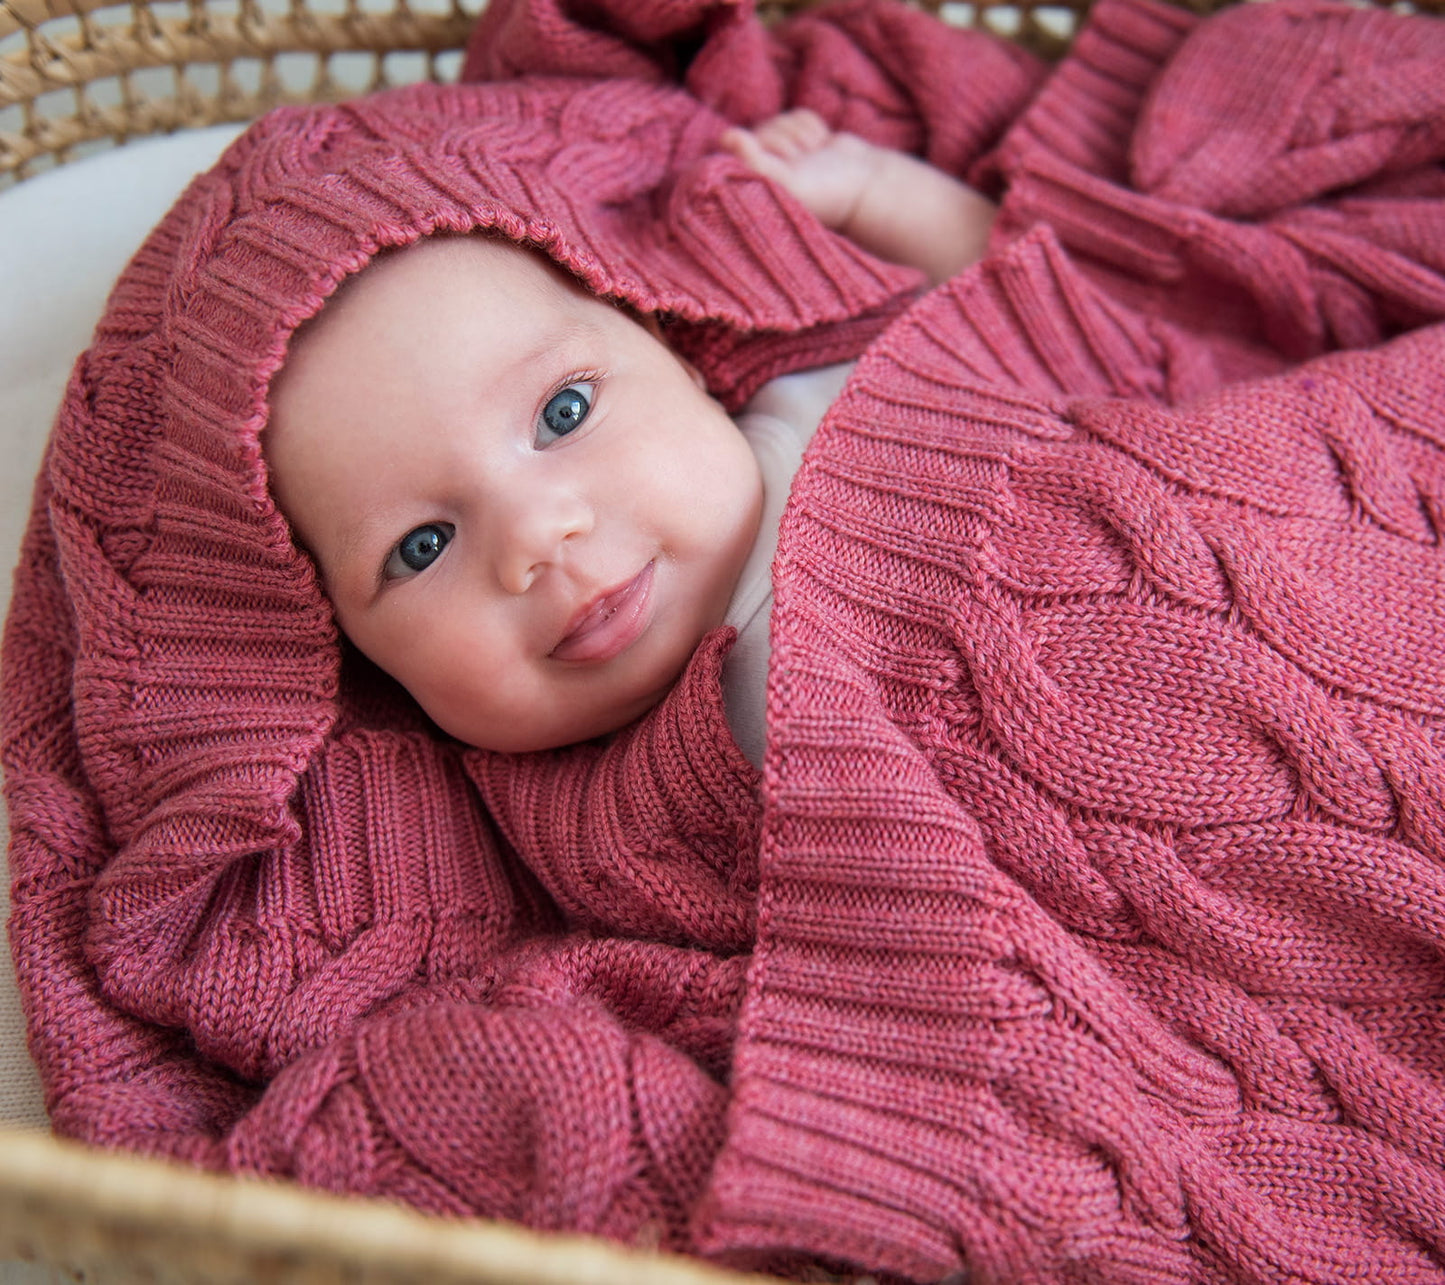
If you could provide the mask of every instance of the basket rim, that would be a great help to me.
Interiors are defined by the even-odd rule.
[[[161,1272],[155,1279],[206,1279],[205,1264],[218,1258],[255,1267],[254,1279],[305,1280],[307,1268],[321,1281],[427,1282],[443,1285],[754,1285],[771,1278],[736,1272],[675,1255],[626,1247],[574,1233],[545,1233],[498,1221],[437,1218],[386,1200],[331,1195],[287,1181],[216,1174],[169,1161],[85,1146],[37,1131],[0,1125],[0,1257],[18,1257],[78,1269],[121,1262]]]

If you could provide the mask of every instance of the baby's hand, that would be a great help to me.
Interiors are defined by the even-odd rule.
[[[804,108],[779,114],[751,131],[737,126],[726,130],[721,139],[722,146],[759,173],[783,185],[829,228],[847,232],[867,187],[875,177],[886,152],[854,135],[833,131],[814,111]]]
[[[920,269],[933,284],[944,281],[985,254],[996,211],[993,203],[958,179],[909,154],[877,146],[851,134],[833,131],[814,111],[801,109],[781,114],[751,131],[732,127],[721,138],[722,145],[757,172],[785,187],[825,224],[884,260]]]

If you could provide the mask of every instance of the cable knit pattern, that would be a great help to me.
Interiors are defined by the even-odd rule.
[[[791,497],[778,550],[758,951],[742,1021],[731,1127],[699,1225],[703,1245],[806,1244],[925,1281],[965,1268],[982,1281],[1440,1281],[1445,1247],[1443,949],[1445,942],[1445,591],[1441,328],[1247,383],[1240,373],[1284,364],[1289,348],[1342,343],[1333,273],[1373,285],[1356,337],[1379,339],[1399,304],[1441,300],[1439,203],[1411,199],[1387,221],[1370,195],[1330,203],[1383,234],[1346,259],[1295,236],[1318,211],[1271,206],[1260,224],[1218,223],[1171,196],[1113,188],[1130,141],[1158,175],[1208,165],[1199,137],[1225,138],[1232,169],[1245,123],[1274,138],[1281,97],[1318,118],[1311,95],[1331,94],[1335,122],[1352,119],[1320,47],[1372,61],[1441,46],[1437,25],[1300,5],[1235,13],[1167,65],[1131,141],[1086,125],[1065,156],[1045,147],[1091,66],[1143,73],[1142,49],[1172,52],[1189,21],[1140,3],[1104,5],[1078,53],[1015,130],[998,160],[1012,180],[1006,226],[1025,227],[1046,190],[1073,206],[1060,231],[1036,229],[924,301],[874,345],[817,436]],[[1175,329],[1221,284],[1278,306],[1242,333]],[[1402,144],[1434,128],[1422,113],[1336,144],[1392,167]],[[1134,229],[1081,269],[1059,242],[1099,249],[1083,213],[1106,202]],[[1283,202],[1319,194],[1292,120]],[[1235,76],[1238,50],[1268,36],[1261,60],[1295,78]],[[1408,225],[1422,250],[1408,271],[1383,271]],[[1201,239],[1223,282],[1161,265],[1203,262]],[[1225,245],[1253,250],[1223,271]],[[1126,269],[1144,288],[1109,290]]]
[[[399,1199],[436,1212],[463,1215],[479,1211],[546,1229],[581,1231],[675,1248],[686,1247],[683,1230],[722,1134],[728,1052],[743,975],[743,961],[641,942],[562,939],[534,942],[495,957],[490,967],[471,979],[406,992],[339,1040],[298,1057],[275,1079],[267,1094],[205,1159],[242,1171],[288,1174],[311,1185]]]
[[[284,111],[255,128],[188,192],[129,268],[71,385],[38,491],[4,646],[4,749],[15,883],[12,937],[50,1107],[62,1132],[228,1168],[803,1272],[817,1262],[912,1280],[1302,1283],[1445,1281],[1445,674],[1445,421],[1439,23],[1290,0],[1203,22],[1151,0],[1107,0],[1037,97],[1028,60],[885,5],[843,4],[769,33],[743,5],[691,2],[573,8],[495,0],[469,64],[497,84],[399,91],[349,106]],[[772,374],[867,351],[803,460],[779,537],[767,756],[759,776],[727,736],[718,675],[728,636],[710,637],[658,709],[607,741],[543,755],[489,756],[440,739],[393,686],[340,646],[311,569],[268,499],[259,449],[267,388],[292,330],[374,252],[437,230],[485,227],[540,247],[605,295],[660,313],[730,406]],[[751,121],[793,100],[1008,189],[988,259],[916,302],[916,277],[871,260],[712,147],[724,117]],[[532,78],[551,49],[579,79]]]
[[[1139,349],[1121,350],[1108,312],[1044,231],[932,296],[874,347],[830,416],[795,486],[778,554],[760,922],[766,925],[745,1010],[732,1125],[712,1193],[725,1242],[746,1214],[748,1240],[807,1241],[925,1280],[968,1264],[985,1279],[1256,1280],[1438,1280],[1445,1221],[1439,1130],[1445,1111],[1441,1057],[1445,683],[1438,664],[1445,596],[1438,518],[1419,502],[1445,478],[1445,438],[1398,409],[1445,399],[1436,329],[1171,410],[1137,399]],[[995,372],[999,352],[1045,355],[1059,382],[1025,364],[1007,397]],[[1030,306],[1060,296],[1074,300],[1073,313]],[[1366,456],[1369,477],[1339,466]]]

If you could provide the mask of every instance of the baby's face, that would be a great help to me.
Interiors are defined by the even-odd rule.
[[[720,623],[758,528],[762,488],[754,457],[729,417],[656,334],[624,312],[588,294],[532,252],[480,238],[440,237],[376,261],[347,285],[297,338],[271,393],[272,418],[264,438],[273,494],[320,568],[341,628],[367,656],[402,683],[440,727],[473,746],[510,751],[552,748],[612,731],[647,711],[675,681],[702,636]]]

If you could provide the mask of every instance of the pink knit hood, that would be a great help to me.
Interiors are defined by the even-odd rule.
[[[489,229],[548,253],[595,291],[667,320],[672,343],[703,370],[714,393],[734,406],[762,381],[795,366],[855,356],[916,290],[915,275],[869,258],[714,147],[725,120],[676,87],[600,75],[587,79],[532,78],[497,85],[415,86],[338,107],[281,109],[252,129],[180,199],[123,276],[67,394],[46,472],[49,534],[75,601],[74,736],[113,853],[98,887],[98,907],[114,892],[128,909],[100,910],[87,950],[110,976],[151,968],[133,938],[138,883],[169,904],[184,894],[202,916],[216,876],[237,852],[296,843],[297,781],[338,729],[422,726],[364,664],[347,669],[309,561],[296,551],[268,495],[260,453],[268,381],[282,362],[289,333],[378,251],[432,233]],[[209,1024],[186,1000],[150,1012],[154,1020]],[[257,1048],[222,1056],[246,1071],[283,1064]],[[155,864],[171,851],[187,853],[185,877]],[[476,825],[441,803],[441,829]],[[1021,71],[998,91],[1018,99],[1031,82]],[[402,836],[420,824],[411,814],[394,823]],[[762,31],[735,15],[731,27]],[[989,137],[981,119],[973,149]]]

